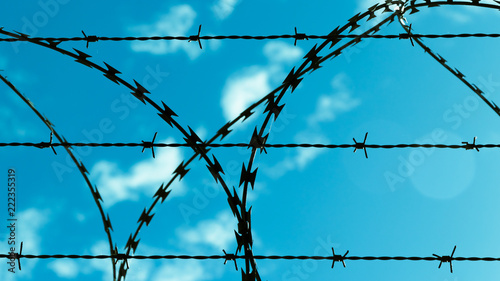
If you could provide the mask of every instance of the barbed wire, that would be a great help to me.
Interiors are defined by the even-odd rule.
[[[21,146],[25,147],[48,148],[61,146],[64,147],[138,147],[149,148],[158,147],[162,148],[167,147],[190,147],[190,145],[186,143],[68,143],[53,143],[41,142],[37,143],[27,142],[12,142],[8,143],[0,143],[0,147],[17,147]],[[421,143],[401,144],[362,144],[362,148],[384,149],[405,148],[437,148],[460,149],[464,149],[468,150],[472,149],[489,148],[500,148],[500,144],[475,144],[475,142],[471,144],[467,142],[462,142],[462,144],[425,144]],[[257,148],[326,148],[330,149],[343,148],[356,148],[360,146],[359,144],[331,144],[309,143],[288,143],[284,144],[263,144],[258,146]],[[199,146],[202,147],[226,148],[243,147],[250,148],[255,146],[253,144],[243,143],[200,143]]]
[[[238,218],[238,232],[235,231],[238,247],[235,254],[228,254],[216,256],[190,256],[184,255],[152,256],[129,256],[130,251],[135,252],[138,244],[137,233],[143,224],[148,225],[153,216],[152,209],[144,210],[139,219],[139,225],[135,234],[130,236],[126,246],[126,254],[118,254],[117,248],[110,245],[111,256],[49,255],[22,255],[22,242],[20,254],[0,255],[0,257],[15,258],[19,260],[23,258],[116,258],[123,261],[118,274],[118,280],[125,277],[128,266],[127,259],[141,258],[198,259],[225,259],[224,264],[229,260],[233,260],[237,269],[236,259],[245,259],[246,270],[242,280],[260,280],[255,263],[255,259],[319,259],[332,260],[332,268],[336,262],[342,262],[345,267],[344,260],[413,260],[440,261],[439,267],[444,263],[449,262],[452,273],[452,261],[458,260],[473,261],[500,261],[500,258],[480,257],[453,257],[456,247],[450,256],[419,257],[387,256],[377,257],[373,256],[361,257],[342,255],[336,255],[332,247],[332,256],[325,257],[317,256],[265,256],[253,255],[250,222],[250,209],[246,208],[247,186],[253,186],[257,169],[252,172],[253,160],[258,149],[287,147],[344,148],[362,149],[368,158],[366,148],[403,148],[407,147],[471,149],[487,148],[499,148],[500,144],[479,144],[464,142],[460,145],[428,144],[400,144],[392,145],[366,144],[367,134],[363,142],[358,142],[353,138],[355,144],[264,144],[268,137],[263,135],[268,122],[272,117],[277,118],[284,105],[278,105],[285,92],[290,89],[292,93],[306,74],[320,68],[320,64],[327,60],[337,57],[345,48],[358,43],[364,38],[411,39],[420,38],[490,37],[500,37],[500,34],[487,34],[483,33],[467,34],[411,34],[411,27],[407,33],[396,35],[374,35],[369,33],[378,31],[379,25],[360,35],[340,35],[344,30],[351,28],[350,32],[360,26],[356,23],[361,19],[369,16],[368,20],[372,19],[376,10],[392,11],[388,5],[400,2],[406,5],[408,1],[386,1],[386,4],[376,4],[362,15],[358,14],[349,20],[349,24],[341,28],[337,28],[328,35],[321,36],[298,33],[291,35],[248,36],[244,35],[216,36],[201,36],[201,24],[197,35],[190,36],[120,37],[108,37],[88,36],[82,31],[83,37],[62,38],[34,37],[18,32],[19,36],[0,41],[29,41],[47,47],[74,58],[78,63],[95,68],[103,73],[106,78],[118,84],[122,84],[133,91],[132,94],[142,102],[150,104],[158,111],[161,118],[184,135],[186,143],[161,144],[155,143],[156,133],[152,141],[137,143],[96,143],[88,144],[82,143],[70,144],[76,146],[129,146],[142,147],[142,151],[151,148],[154,156],[154,148],[164,146],[191,147],[195,153],[193,157],[199,156],[204,159],[216,183],[220,183],[228,196],[228,201],[233,213]],[[57,48],[58,44],[64,41],[86,41],[88,47],[90,43],[106,40],[110,41],[141,40],[185,40],[197,42],[202,49],[201,40],[240,39],[253,39],[257,40],[287,38],[298,40],[319,39],[327,39],[321,46],[313,48],[306,56],[306,60],[297,70],[293,68],[281,86],[268,95],[268,104],[264,112],[267,116],[259,131],[254,131],[250,143],[210,144],[202,141],[189,126],[189,132],[181,127],[173,118],[178,116],[162,102],[163,108],[145,96],[150,93],[136,82],[134,87],[116,75],[121,73],[107,64],[105,68],[87,60],[90,56],[75,49],[76,54]],[[208,156],[207,147],[238,147],[252,148],[252,154],[246,168],[244,162],[240,185],[244,183],[243,200],[239,200],[238,194],[234,190],[234,196],[227,188],[222,177],[223,170],[213,154],[213,162]],[[417,4],[413,0],[409,6],[415,12],[417,7],[426,6],[430,7],[447,4],[493,7],[493,5],[479,4],[479,0],[472,0],[466,3],[452,0],[444,1],[427,1]],[[54,144],[51,139],[49,142],[33,143],[3,143],[3,146],[31,146],[42,148],[61,146],[68,148],[68,143]],[[352,41],[323,57],[318,56],[320,50],[331,43],[330,49],[342,38],[352,38]],[[163,184],[154,196],[155,202],[164,201],[169,192]],[[190,161],[181,163],[173,174],[181,179],[187,172],[186,168]],[[229,134],[233,121],[220,128],[213,140],[219,136],[224,137]],[[251,107],[241,113],[237,120],[244,117],[243,121],[253,113]],[[471,83],[470,88],[482,97],[482,92]],[[495,104],[486,102],[499,114],[500,110]],[[236,255],[243,245],[245,255]],[[393,21],[394,14],[382,22]],[[0,33],[13,36],[0,28]],[[442,57],[437,56],[436,59],[445,61]],[[458,77],[462,72],[453,72]],[[281,91],[277,98],[274,94]]]
[[[345,260],[357,261],[361,260],[366,261],[440,261],[438,268],[444,263],[450,263],[450,271],[453,272],[452,261],[464,261],[471,262],[476,261],[491,262],[500,261],[500,257],[453,257],[457,247],[455,245],[450,255],[442,255],[433,254],[427,257],[417,256],[348,256],[349,250],[343,255],[337,255],[332,246],[332,255],[327,256],[293,255],[251,255],[251,259],[262,260],[268,259],[273,260],[332,260],[331,268],[334,267],[335,262],[341,262],[345,268]],[[229,261],[233,261],[238,271],[237,259],[249,259],[248,255],[227,254],[223,249],[224,255],[132,255],[126,254],[100,255],[78,255],[74,254],[66,255],[62,254],[42,255],[36,255],[22,254],[22,245],[19,253],[0,254],[0,258],[16,259],[20,268],[20,259],[24,258],[29,259],[110,259],[123,260],[128,266],[128,260],[136,259],[141,260],[156,260],[160,259],[169,260],[179,259],[184,260],[224,260],[224,265]]]
[[[264,40],[287,39],[303,40],[316,39],[344,39],[349,38],[353,39],[359,37],[363,38],[382,39],[407,39],[407,34],[403,33],[399,34],[389,34],[385,35],[379,34],[365,34],[361,35],[351,34],[325,35],[317,35],[302,33],[274,35],[205,35],[201,36],[196,35],[188,36],[126,36],[122,37],[116,36],[100,36],[94,35],[88,36],[82,31],[85,36],[67,37],[31,37],[27,34],[16,32],[23,36],[20,38],[0,38],[0,42],[11,42],[35,40],[39,41],[54,42],[85,41],[89,44],[101,41],[164,41],[176,40],[185,41],[210,40],[224,40],[228,39],[237,40]],[[444,34],[411,34],[416,38],[424,38],[437,39],[442,38],[446,39],[457,38],[500,38],[500,33],[446,33]]]
[[[113,241],[111,233],[113,230],[109,214],[106,215],[101,203],[103,200],[99,193],[97,186],[92,184],[88,175],[89,173],[83,162],[77,158],[71,150],[72,146],[68,145],[68,142],[64,136],[58,133],[51,121],[37,109],[31,100],[26,97],[15,87],[13,83],[8,80],[2,75],[0,75],[0,80],[5,84],[29,107],[46,126],[50,131],[50,139],[49,143],[52,143],[53,136],[59,140],[59,144],[63,146],[72,162],[75,164],[90,190],[94,199],[94,201],[99,211],[110,247],[110,253],[112,253]],[[56,150],[52,147],[53,152],[57,155]],[[114,264],[114,258],[110,261]],[[113,267],[113,272],[115,275],[115,270]]]

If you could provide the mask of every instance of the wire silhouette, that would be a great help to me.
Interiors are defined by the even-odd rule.
[[[261,40],[292,39],[300,40],[309,39],[344,39],[348,38],[353,39],[360,37],[365,39],[369,38],[376,39],[406,39],[406,34],[386,34],[388,35],[372,34],[357,35],[351,34],[325,35],[317,35],[301,33],[294,34],[270,35],[209,35],[183,36],[131,36],[121,37],[115,36],[111,37],[105,36],[88,36],[66,37],[32,37],[10,38],[0,38],[0,42],[13,42],[34,40],[38,41],[55,42],[84,41],[88,44],[103,41],[113,41],[117,42],[122,41],[170,41],[174,40],[185,41],[212,40],[224,40],[228,39],[239,40]],[[411,34],[415,38],[423,38],[436,39],[443,38],[447,39],[456,38],[499,38],[500,34],[496,33],[463,33],[457,34],[447,33],[445,34]]]
[[[155,143],[156,134],[151,141],[143,141],[139,143],[70,143],[56,133],[50,125],[48,120],[36,111],[29,101],[30,106],[51,130],[50,142],[30,143],[2,143],[0,146],[31,146],[41,148],[50,148],[56,153],[54,147],[63,146],[70,153],[68,148],[72,146],[100,146],[107,147],[133,146],[151,149],[154,158],[154,147],[183,146],[192,148],[194,153],[192,157],[178,166],[171,179],[166,185],[162,184],[154,196],[154,201],[150,207],[142,212],[138,221],[139,225],[135,233],[130,235],[125,247],[126,253],[119,253],[116,244],[113,248],[109,229],[113,230],[109,216],[105,217],[99,202],[102,201],[97,189],[89,185],[93,196],[100,210],[110,244],[110,256],[50,255],[33,255],[13,254],[20,262],[20,258],[96,258],[111,259],[113,266],[113,279],[125,278],[128,268],[127,259],[139,258],[168,259],[217,259],[232,260],[245,259],[245,272],[242,268],[242,280],[261,280],[255,260],[262,259],[332,259],[332,267],[335,262],[341,262],[345,265],[344,260],[387,260],[440,261],[439,267],[448,261],[452,272],[452,261],[498,261],[500,258],[478,257],[453,257],[455,248],[450,256],[418,257],[376,257],[372,256],[364,257],[335,255],[332,247],[333,255],[328,257],[312,256],[264,256],[254,255],[252,250],[251,207],[247,208],[247,195],[249,186],[253,188],[257,171],[254,167],[254,160],[258,150],[262,153],[264,148],[299,147],[330,148],[349,148],[362,149],[367,157],[366,148],[407,148],[411,147],[463,149],[498,148],[499,144],[478,144],[465,142],[461,145],[425,144],[366,145],[366,134],[363,142],[358,142],[354,139],[354,144],[335,145],[315,144],[266,144],[268,135],[264,135],[271,119],[276,120],[285,104],[279,104],[286,93],[294,91],[306,74],[311,73],[320,68],[321,64],[340,55],[344,49],[354,46],[366,38],[410,39],[411,43],[416,42],[435,59],[456,76],[496,112],[500,116],[500,108],[485,98],[482,91],[464,78],[462,73],[449,67],[445,60],[425,46],[419,38],[488,37],[500,37],[500,34],[413,34],[412,27],[401,22],[406,11],[417,12],[420,7],[434,7],[442,5],[462,5],[498,9],[500,5],[481,3],[477,0],[465,1],[427,1],[420,3],[413,1],[390,1],[370,7],[367,12],[357,15],[350,19],[348,24],[336,28],[328,35],[317,36],[298,33],[291,35],[250,36],[242,35],[220,36],[201,36],[201,24],[198,30],[198,34],[187,37],[158,36],[154,37],[108,37],[88,36],[82,31],[84,37],[60,38],[30,37],[26,34],[9,32],[0,27],[0,33],[12,38],[2,38],[0,41],[27,41],[53,50],[73,58],[77,62],[101,72],[108,80],[132,90],[131,94],[143,103],[152,106],[165,122],[184,136],[185,143],[167,144]],[[59,48],[58,44],[65,41],[87,41],[87,49],[90,43],[101,41],[160,40],[185,40],[197,42],[202,49],[201,40],[236,39],[277,39],[280,38],[292,38],[296,40],[319,39],[326,40],[319,46],[315,45],[305,57],[305,61],[297,68],[293,68],[280,86],[241,113],[237,118],[223,126],[209,141],[202,141],[189,126],[187,130],[180,125],[174,117],[178,117],[165,103],[157,104],[148,97],[149,91],[134,80],[135,86],[119,77],[120,72],[106,63],[104,67],[90,61],[90,56],[83,52],[75,49],[75,53]],[[235,234],[238,245],[235,253],[216,256],[130,256],[131,251],[135,252],[139,242],[137,238],[139,231],[144,224],[148,226],[153,216],[152,209],[159,200],[164,201],[170,192],[168,188],[176,178],[182,179],[188,172],[187,166],[198,156],[206,162],[207,168],[216,182],[221,185],[228,197],[229,206],[238,221],[238,229]],[[247,164],[243,163],[240,183],[243,187],[241,200],[235,189],[229,190],[223,178],[224,171],[214,154],[210,159],[208,147],[235,147],[237,146],[253,148]],[[264,113],[266,117],[259,129],[255,129],[248,144],[219,144],[213,143],[218,137],[222,139],[231,132],[230,128],[238,121],[244,121],[253,114],[256,107],[263,103],[267,103]],[[355,30],[360,26],[358,22],[364,18],[372,19],[376,17],[375,11],[389,12],[389,16],[362,34],[357,35],[341,34]],[[375,35],[383,24],[391,23],[397,16],[406,32],[398,35]],[[331,44],[330,49],[339,43],[343,39],[353,39],[322,57],[318,53]],[[80,161],[74,160],[84,177],[88,172]],[[118,260],[122,261],[117,275],[115,265]],[[392,11],[390,7],[395,4],[399,5],[399,10]],[[60,143],[52,143],[52,134],[56,136]],[[13,255],[0,255],[0,257],[9,257]],[[3,76],[3,82],[10,84]],[[236,255],[243,250],[244,255]]]
[[[346,148],[356,148],[362,145],[361,149],[365,148],[382,149],[407,148],[428,148],[451,149],[464,149],[466,150],[484,148],[500,148],[500,144],[470,144],[467,142],[461,142],[464,144],[419,144],[415,143],[411,144],[366,144],[362,143],[354,144],[325,144],[303,143],[275,144],[263,144],[262,147],[267,148],[325,148],[329,149]],[[191,147],[185,143],[154,143],[150,144],[140,143],[61,143],[39,142],[41,143],[22,142],[12,142],[10,143],[0,143],[0,147],[15,147],[20,146],[42,148],[52,148],[60,146],[65,147],[136,147],[149,148],[158,147],[162,148],[167,147]],[[199,145],[202,147],[226,148],[243,147],[249,148],[253,145],[245,143],[208,143]]]
[[[335,262],[341,262],[345,268],[345,260],[358,261],[439,261],[438,269],[442,267],[442,263],[450,263],[450,272],[453,273],[452,261],[464,261],[475,262],[479,261],[486,262],[495,262],[500,261],[500,257],[453,257],[457,246],[455,246],[450,256],[441,256],[433,253],[433,257],[411,256],[348,256],[349,250],[343,255],[336,255],[332,246],[332,256],[320,256],[316,255],[312,256],[304,255],[297,256],[291,255],[254,255],[252,259],[261,260],[331,260],[333,269]],[[172,260],[176,259],[181,260],[224,260],[224,264],[230,260],[234,261],[237,271],[237,259],[248,259],[247,255],[241,255],[227,254],[224,249],[224,255],[130,255],[126,254],[104,255],[65,255],[61,254],[43,255],[32,255],[19,253],[15,253],[8,255],[4,254],[0,254],[0,258],[9,258],[13,257],[19,261],[19,267],[21,268],[20,258],[28,259],[112,259],[123,260],[126,262],[131,259],[146,260]],[[22,244],[21,251],[22,253]]]

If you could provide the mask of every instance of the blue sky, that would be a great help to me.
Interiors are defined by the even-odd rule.
[[[352,149],[268,148],[266,154],[257,154],[255,165],[258,171],[254,190],[249,190],[255,255],[330,255],[332,250],[358,256],[414,256],[449,255],[456,244],[456,256],[499,256],[500,212],[497,165],[500,154],[496,148],[477,151],[430,149],[368,149],[368,160],[360,150],[353,154]],[[368,134],[367,144],[428,143],[460,144],[477,137],[477,143],[500,143],[500,118],[470,90],[419,47],[398,39],[366,39],[332,60],[325,61],[322,68],[306,76],[294,92],[285,94],[283,113],[266,129],[269,135],[268,143],[301,143],[350,144]],[[190,125],[202,139],[210,139],[222,126],[281,84],[292,68],[302,65],[304,55],[323,40],[298,41],[295,47],[292,39],[256,41],[248,40],[202,41],[202,51],[196,41],[96,42],[86,48],[84,42],[63,42],[58,46],[71,52],[73,48],[89,53],[91,61],[103,66],[105,62],[121,72],[119,76],[131,84],[134,79],[151,91],[149,97],[157,103],[165,102],[179,116],[175,119],[186,129]],[[45,0],[28,4],[0,3],[4,29],[23,32],[34,36],[67,37],[86,35],[109,36],[194,35],[202,23],[202,35],[260,35],[293,33],[294,27],[307,34],[324,35],[379,1],[264,1],[218,0],[182,2],[176,1],[139,3]],[[157,131],[157,142],[183,142],[183,134],[167,125],[152,107],[136,101],[125,86],[112,83],[97,71],[77,63],[69,57],[32,43],[0,43],[0,70],[70,142],[136,142],[151,140]],[[17,242],[24,242],[23,254],[110,254],[102,219],[87,185],[63,148],[57,147],[57,156],[49,149],[26,147],[0,147],[2,177],[6,183],[7,170],[14,167],[17,177]],[[136,255],[189,254],[213,255],[236,250],[234,231],[238,225],[228,205],[226,195],[207,170],[205,162],[194,161],[187,176],[172,185],[169,199],[155,207],[153,221],[141,230]],[[153,202],[152,197],[160,185],[169,181],[176,166],[193,155],[190,148],[156,148],[154,160],[150,151],[141,152],[141,148],[73,148],[75,154],[89,170],[91,183],[97,186],[113,226],[112,239],[121,252],[130,234],[135,231],[140,213]],[[459,280],[488,279],[500,273],[495,263],[455,261],[453,275],[446,264],[438,270],[438,262],[407,262],[347,261],[347,268],[337,266],[331,270],[329,261],[259,261],[258,265],[262,280],[364,280],[368,278],[390,280]],[[424,39],[429,48],[440,54],[499,105],[500,84],[498,39]],[[471,32],[499,33],[494,24],[500,17],[493,9],[446,6],[420,9],[419,13],[405,16],[416,33],[454,33]],[[233,280],[241,275],[223,261],[132,260],[126,280]],[[112,280],[112,270],[110,261],[57,259],[24,260],[21,271],[11,275],[3,264],[0,280]],[[15,93],[3,84],[0,88],[0,142],[48,142],[50,131]],[[212,148],[212,152],[225,170],[224,181],[237,188],[242,164],[248,162],[251,151],[243,148]],[[264,122],[264,106],[257,107],[255,115],[236,127],[222,142],[249,142],[254,129]],[[382,34],[404,33],[397,21],[380,29]],[[358,34],[390,15],[377,13],[378,18],[369,22],[361,21]],[[7,233],[4,227],[0,239],[0,252],[7,253]],[[6,203],[6,190],[0,196]]]

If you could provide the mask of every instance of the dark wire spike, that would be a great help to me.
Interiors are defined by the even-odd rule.
[[[294,29],[295,33],[294,38],[295,38],[294,42],[294,46],[296,46],[297,40],[309,40],[308,36],[304,33],[297,33],[297,28],[295,27]]]
[[[474,137],[473,142],[474,143],[470,144],[467,142],[463,142],[461,143],[465,145],[464,149],[465,148],[467,150],[471,150],[476,149],[479,153],[479,150],[476,144],[476,138],[478,137]]]
[[[99,38],[98,37],[94,35],[90,36],[87,36],[83,30],[81,31],[84,36],[84,38],[86,42],[86,48],[88,48],[89,44],[89,43],[94,42],[98,42],[99,40]]]
[[[200,40],[201,29],[202,25],[200,23],[199,28],[197,35],[195,35],[189,36],[189,38],[188,42],[194,41],[195,42],[197,41],[199,43],[200,49],[202,49],[201,38]]]
[[[438,268],[441,268],[442,264],[448,262],[450,263],[450,272],[453,273],[453,269],[452,262],[454,258],[453,257],[454,254],[456,249],[456,245],[455,245],[450,256],[440,256],[436,254],[433,254],[440,262],[438,266]]]
[[[368,158],[366,148],[366,143],[368,132],[365,134],[364,141],[362,143],[358,143],[355,139],[354,137],[353,140],[355,143],[355,148],[353,152],[355,153],[358,149],[360,149],[364,150],[365,156],[367,158]]]
[[[155,132],[154,136],[151,142],[148,142],[142,141],[143,145],[142,154],[146,148],[151,148],[152,152],[153,159],[154,158],[155,158],[154,146],[154,142],[157,135],[157,132]]]
[[[332,249],[332,264],[331,268],[335,268],[334,267],[335,262],[342,262],[344,268],[346,267],[345,262],[346,261],[344,261],[346,257],[349,252],[349,250],[345,251],[347,252],[342,256],[343,255],[336,255],[333,246]]]
[[[233,254],[227,254],[225,250],[224,249],[222,250],[225,256],[224,265],[230,260],[234,261],[234,266],[235,264],[236,271],[238,271],[237,261],[236,260],[236,256]]]

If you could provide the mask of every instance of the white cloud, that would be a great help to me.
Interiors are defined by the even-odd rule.
[[[275,179],[280,178],[288,172],[292,171],[297,170],[301,171],[309,164],[319,155],[323,152],[321,149],[309,148],[298,148],[294,151],[297,153],[293,156],[287,157],[273,166],[263,169],[264,173],[268,176]],[[304,131],[300,132],[295,136],[294,141],[301,143],[326,143],[329,141],[327,137],[320,133],[314,133],[309,130]]]
[[[219,0],[212,6],[212,10],[217,18],[220,20],[224,20],[225,19],[233,13],[235,6],[241,1],[239,0]]]
[[[157,271],[154,267],[154,260],[143,260],[131,259],[127,261],[129,266],[126,277],[127,280],[141,281],[152,280],[156,280],[151,278],[151,273]],[[103,260],[97,259],[93,259],[80,264],[80,272],[86,274],[90,274],[97,271],[102,273],[102,281],[112,280],[112,273],[113,275],[112,265],[109,259]],[[94,243],[91,248],[90,253],[92,255],[109,255],[109,245],[107,241],[101,240]],[[154,255],[163,252],[167,250],[154,247],[150,247],[146,244],[140,243],[138,250],[141,249],[143,255]],[[120,260],[116,265],[117,272],[119,270],[121,262]]]
[[[175,280],[179,281],[210,280],[220,278],[224,273],[223,268],[215,268],[211,267],[202,261],[194,260],[164,260],[156,262],[152,260],[138,260],[128,259],[129,269],[127,272],[127,280],[142,281],[150,280],[157,281]],[[112,279],[112,271],[111,262],[107,260],[92,259],[87,262],[87,265],[81,267],[80,272],[87,274],[98,271],[102,272],[102,279],[103,281]],[[177,252],[170,249],[160,248],[156,246],[151,246],[141,242],[137,250],[142,255],[156,255],[160,253],[181,254],[186,254],[186,251]],[[101,240],[92,245],[91,250],[91,255],[98,255],[109,254],[109,246],[107,241]],[[197,248],[193,248],[193,254],[200,254],[200,250]],[[225,220],[225,215],[223,215],[221,220]],[[119,269],[119,262],[116,267]],[[197,244],[198,247],[202,244]],[[234,240],[234,233],[232,237]]]
[[[285,78],[284,68],[299,59],[303,54],[302,49],[283,42],[269,42],[263,47],[263,52],[268,60],[268,64],[263,66],[259,65],[250,66],[230,76],[227,80],[223,89],[221,104],[224,116],[227,120],[231,120],[237,117],[238,115],[252,104],[268,94],[272,89],[272,84],[279,83]]]
[[[268,193],[267,186],[265,182],[256,181],[253,189],[248,191],[247,198],[247,203],[251,203],[255,202],[258,198],[260,194],[264,193]]]
[[[451,21],[459,24],[463,24],[471,22],[472,20],[471,14],[466,11],[468,10],[445,9],[447,8],[443,9],[440,9],[439,11],[441,15],[442,15]]]
[[[363,13],[369,10],[368,9],[376,4],[381,4],[386,3],[382,0],[356,0],[357,4],[356,6],[355,13],[361,12],[362,13]],[[376,18],[372,19],[367,23],[367,27],[363,27],[363,25],[358,29],[364,31],[372,27],[381,22],[382,18],[386,18],[389,15],[389,13],[386,14],[387,16],[384,16],[385,14],[383,14],[384,9],[379,9],[376,13]],[[400,5],[396,4],[393,4],[389,6],[391,10],[395,11],[398,7]],[[368,20],[368,17],[364,18]]]
[[[308,122],[310,126],[315,126],[321,122],[334,121],[337,115],[352,110],[360,104],[360,100],[352,98],[350,92],[345,85],[345,81],[347,78],[345,74],[337,74],[332,81],[332,86],[335,91],[334,93],[320,96],[317,101],[316,109],[314,113],[308,117]]]
[[[48,264],[48,268],[49,268],[55,272],[58,277],[63,278],[70,279],[74,278],[78,275],[79,271],[79,267],[74,260],[62,259],[61,260],[57,260]]]
[[[226,120],[231,120],[235,118],[249,106],[264,96],[272,90],[269,81],[269,71],[264,67],[253,66],[245,69],[241,72],[232,76],[226,81],[226,85],[224,87],[221,103]]]
[[[207,129],[203,126],[199,126],[195,131],[197,135],[198,135],[201,140],[205,140],[203,139],[207,138],[208,133]]]
[[[475,19],[473,18],[479,16],[482,14],[487,13],[489,9],[471,6],[463,6],[449,7],[449,6],[438,10],[442,15],[455,22],[459,24],[464,24],[472,22]],[[493,0],[481,0],[481,4],[487,4],[498,5],[498,3]]]
[[[118,202],[129,200],[137,200],[140,194],[144,194],[148,196],[152,196],[160,186],[176,168],[181,162],[183,158],[180,148],[157,149],[155,149],[155,158],[151,158],[139,162],[132,166],[128,172],[123,172],[116,163],[105,161],[101,161],[95,164],[91,170],[91,176],[97,184],[105,206],[111,206]],[[186,192],[183,182],[178,182],[169,190],[173,190],[169,197],[182,195]],[[162,142],[175,142],[170,138]]]
[[[191,228],[187,227],[181,227],[176,230],[177,235],[180,240],[182,245],[188,250],[196,249],[199,253],[200,246],[207,246],[214,250],[220,251],[223,249],[227,249],[235,239],[234,233],[234,229],[236,225],[236,220],[229,211],[225,211],[218,214],[215,219],[207,220],[199,222],[196,226]]]
[[[357,11],[360,12],[364,12],[369,9],[368,8],[373,6],[374,5],[383,2],[379,0],[357,0]]]
[[[91,259],[90,262],[90,266],[83,269],[87,272],[90,272],[98,270],[103,272],[102,280],[113,280],[113,272],[111,267],[111,263],[109,260]],[[108,255],[110,252],[109,246],[109,242],[102,240],[96,242],[91,248],[91,255]]]
[[[440,14],[454,22],[461,24],[470,23],[473,19],[472,14],[476,15],[484,12],[486,9],[469,6],[458,6],[454,7],[446,6],[441,7],[443,8],[438,9]],[[385,1],[377,0],[357,0],[356,12],[364,12],[368,10],[368,8],[378,3],[382,3]],[[492,0],[482,0],[481,3],[486,4],[492,4],[496,5],[499,4]],[[372,20],[372,25],[380,22],[380,19],[378,17]],[[412,21],[413,22],[417,21],[415,15],[411,15]],[[394,10],[397,6],[392,4],[391,9]],[[423,11],[427,8],[423,7],[418,10]],[[408,16],[408,13],[404,14]]]
[[[190,32],[194,32],[193,25],[197,14],[188,4],[171,7],[167,14],[163,15],[155,22],[151,24],[138,25],[130,28],[130,30],[137,33],[141,36],[164,36],[168,35],[175,36],[185,36]],[[169,41],[163,40],[158,41],[149,41],[143,42],[137,41],[132,43],[131,46],[132,50],[139,52],[148,52],[155,55],[160,55],[174,53],[179,51],[183,51],[188,55],[190,59],[196,59],[202,52],[196,42],[191,42],[189,43],[183,40],[173,40]]]
[[[338,115],[350,111],[358,106],[362,102],[358,99],[352,98],[350,91],[346,85],[347,76],[342,73],[335,76],[332,80],[331,84],[333,89],[333,93],[322,95],[317,99],[317,103],[315,111],[307,117],[308,124],[308,128],[300,132],[295,136],[294,141],[298,143],[329,143],[328,137],[323,134],[318,126],[320,122],[333,122]],[[295,155],[287,157],[273,166],[262,170],[271,178],[277,178],[281,177],[290,171],[301,170],[305,168],[317,158],[324,150],[312,148],[298,148]]]
[[[285,63],[290,64],[296,61],[302,57],[303,53],[302,49],[280,41],[271,41],[264,46],[263,50],[264,54],[272,64],[280,64]]]
[[[211,279],[211,277],[202,265],[201,261],[195,260],[188,260],[186,261],[179,261],[167,262],[158,269],[152,279],[154,281],[169,281],[173,280],[180,281],[193,281]]]
[[[23,242],[23,253],[27,253],[36,255],[41,254],[41,249],[40,245],[42,240],[41,233],[41,229],[47,224],[50,214],[48,210],[43,210],[31,208],[17,213],[16,230],[16,252],[19,252],[21,242]],[[4,268],[0,274],[0,280],[17,280],[17,278],[21,278],[30,279],[32,276],[32,272],[38,261],[37,259],[22,259],[22,270],[18,272],[17,263],[16,264],[15,274],[10,273]],[[8,242],[7,235],[5,240],[0,240],[0,252],[5,253],[11,251],[7,247],[11,247],[15,245],[9,245]]]
[[[156,271],[154,268],[154,264],[152,260],[129,260],[128,262],[129,266],[129,270],[127,272],[126,280],[143,281],[147,281],[151,280],[151,273]]]

